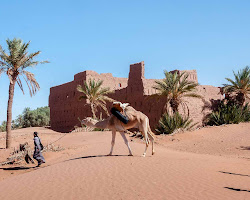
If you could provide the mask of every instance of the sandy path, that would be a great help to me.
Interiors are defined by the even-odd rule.
[[[211,155],[205,155],[174,151],[161,146],[156,147],[156,155],[150,156],[150,148],[146,158],[140,157],[144,149],[144,145],[136,142],[130,143],[135,156],[131,157],[126,156],[128,151],[121,138],[118,134],[114,152],[117,156],[108,157],[102,156],[109,152],[111,135],[110,132],[104,133],[95,132],[78,135],[84,147],[81,152],[77,152],[73,155],[69,155],[67,159],[57,159],[57,162],[47,163],[43,168],[31,169],[26,173],[8,178],[0,182],[0,200],[29,199],[119,199],[181,199],[189,200],[200,199],[204,200],[209,199],[245,200],[250,199],[250,160],[234,158],[228,158]],[[62,143],[67,141],[66,136]]]

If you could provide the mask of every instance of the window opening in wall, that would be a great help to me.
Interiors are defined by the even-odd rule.
[[[121,83],[119,83],[119,87],[121,87]]]

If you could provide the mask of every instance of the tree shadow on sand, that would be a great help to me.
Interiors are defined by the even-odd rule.
[[[223,187],[230,190],[239,191],[250,192],[250,190],[240,189],[229,187]]]
[[[36,168],[37,167],[25,167],[19,166],[21,167],[12,167],[4,168],[0,168],[0,169],[7,170],[11,170],[9,171],[14,170],[24,170]]]
[[[250,177],[250,175],[247,175],[234,173],[229,172],[219,171],[221,173],[233,175],[243,176]]]
[[[240,148],[238,149],[243,150],[250,150],[250,146],[240,146]]]

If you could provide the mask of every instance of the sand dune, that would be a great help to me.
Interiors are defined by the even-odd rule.
[[[104,156],[110,151],[111,132],[92,132],[70,133],[55,143],[64,147],[65,151],[44,153],[47,163],[39,168],[33,168],[34,165],[18,166],[6,166],[0,167],[0,200],[29,199],[126,199],[200,199],[223,199],[229,199],[245,200],[250,199],[250,152],[249,147],[250,123],[208,128],[170,136],[157,136],[156,154],[151,157],[149,148],[146,158],[140,157],[144,150],[144,143],[137,138],[129,137],[134,157],[128,157],[128,151],[120,135],[118,133],[114,151],[115,156]],[[32,132],[37,129],[41,134],[42,143],[50,143],[64,135],[44,128],[30,128],[14,131],[13,145],[26,141],[32,144]],[[0,150],[1,162],[9,152],[4,149]],[[0,148],[4,146],[4,133],[0,133]]]

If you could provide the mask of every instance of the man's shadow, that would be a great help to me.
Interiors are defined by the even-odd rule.
[[[0,168],[1,169],[10,171],[14,170],[12,171],[19,170],[24,170],[36,168],[37,167],[25,167],[22,166],[18,167],[11,167],[3,168],[5,167]]]

